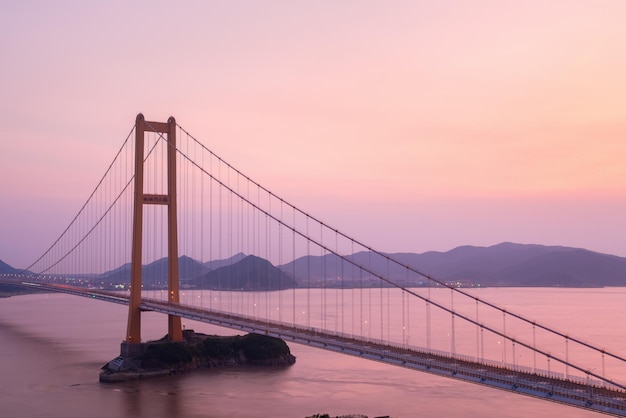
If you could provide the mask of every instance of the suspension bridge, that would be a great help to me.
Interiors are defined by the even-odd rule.
[[[141,344],[141,311],[159,312],[168,315],[168,338],[174,342],[182,339],[181,317],[230,328],[276,336],[284,340],[478,384],[616,416],[626,416],[626,359],[621,355],[477,297],[468,289],[447,283],[341,232],[278,196],[219,157],[175,121],[148,122],[141,113],[107,170],[73,220],[44,254],[19,274],[4,275],[1,282],[31,289],[65,293],[128,305],[129,315],[121,353],[129,355]]]

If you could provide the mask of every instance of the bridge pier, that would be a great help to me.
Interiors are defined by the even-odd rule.
[[[120,357],[124,358],[128,358],[137,357],[143,355],[148,347],[148,343],[131,343],[123,341],[120,348]]]

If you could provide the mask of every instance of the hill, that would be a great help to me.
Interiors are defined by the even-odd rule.
[[[9,274],[18,273],[22,270],[14,268],[1,260],[0,261],[0,274]]]
[[[215,260],[204,262],[203,265],[207,267],[209,270],[213,270],[230,265],[242,260],[246,255],[240,252],[236,254],[231,257],[224,259]]]
[[[210,262],[201,263],[187,256],[183,256],[179,257],[179,277],[182,284],[186,283],[193,279],[197,278],[208,272],[220,267],[227,266],[244,258],[244,254],[240,253],[226,259],[209,261]],[[167,287],[168,275],[168,260],[164,257],[142,267],[142,282],[145,287],[160,288]],[[101,274],[99,280],[104,283],[111,284],[130,284],[131,266],[129,262],[117,268]]]
[[[585,249],[557,246],[530,245],[510,243],[502,243],[491,247],[461,246],[447,252],[405,253],[388,254],[390,257],[414,268],[437,279],[448,282],[459,282],[464,285],[499,286],[548,286],[581,287],[626,286],[626,258],[594,252]],[[363,280],[362,273],[348,262],[344,261],[333,255],[303,257],[279,267],[285,271],[291,273],[297,281],[304,284],[311,283],[315,284],[324,279],[343,277],[345,283]],[[373,256],[366,251],[348,256],[349,259],[366,266],[375,273],[387,275],[398,281],[411,285],[418,285],[423,279],[416,275],[408,274],[405,268],[387,262],[384,258]]]
[[[162,258],[142,267],[142,282],[145,287],[159,288],[167,285],[168,279],[168,262],[167,258]],[[179,276],[181,283],[193,278],[197,277],[209,271],[209,268],[203,265],[197,261],[187,256],[181,256],[179,259]],[[120,267],[102,274],[99,278],[100,281],[111,284],[130,284],[131,265],[128,263]]]
[[[277,290],[297,287],[297,283],[287,274],[274,266],[266,260],[255,256],[249,255],[237,262],[214,270],[207,273],[200,277],[190,281],[191,284],[200,289],[237,290]]]

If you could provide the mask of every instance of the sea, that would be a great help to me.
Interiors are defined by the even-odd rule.
[[[98,380],[100,368],[117,355],[126,329],[127,306],[62,294],[31,294],[0,298],[0,418],[71,417],[232,418],[277,417],[301,418],[324,413],[334,416],[361,414],[370,417],[545,417],[566,416],[571,418],[596,417],[600,414],[543,400],[296,344],[288,343],[297,360],[294,366],[282,368],[241,368],[209,369],[175,376],[113,384],[101,384]],[[530,315],[583,339],[626,357],[626,288],[570,289],[562,288],[487,288],[472,291],[481,297],[525,315]],[[167,331],[166,316],[156,313],[144,313],[142,317],[142,338],[147,339],[161,338]],[[236,335],[237,331],[185,320],[185,328],[209,334]]]

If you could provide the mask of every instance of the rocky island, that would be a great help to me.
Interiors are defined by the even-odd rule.
[[[182,342],[171,342],[165,337],[159,340],[134,345],[132,353],[122,347],[122,354],[102,367],[100,375],[100,382],[110,383],[183,373],[198,369],[218,367],[257,366],[285,367],[295,364],[295,357],[291,354],[288,346],[282,339],[258,334],[249,334],[242,336],[219,336],[196,333],[192,330],[184,330]]]

